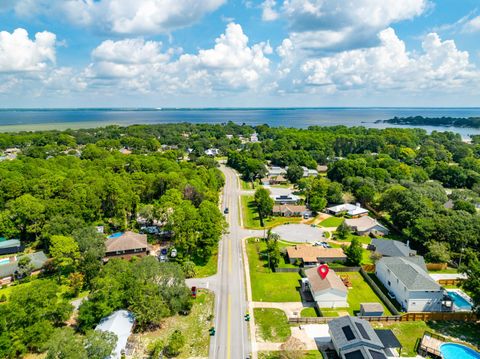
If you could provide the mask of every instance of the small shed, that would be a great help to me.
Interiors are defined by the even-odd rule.
[[[361,303],[360,305],[360,309],[359,316],[381,316],[384,314],[384,310],[382,305],[380,303],[376,302],[371,302],[373,303]]]

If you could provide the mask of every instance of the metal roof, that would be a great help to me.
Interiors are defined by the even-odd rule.
[[[132,331],[134,323],[134,319],[133,314],[125,310],[119,310],[114,312],[107,317],[103,318],[94,330],[101,331],[107,331],[112,333],[117,336],[117,343],[113,353],[111,354],[109,358],[114,359],[121,358],[122,352],[126,347],[128,339]]]

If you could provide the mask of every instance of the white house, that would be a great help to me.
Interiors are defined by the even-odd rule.
[[[300,167],[303,169],[303,177],[316,176],[314,177],[318,176],[318,171],[315,169],[308,169],[308,168],[304,166]]]
[[[309,269],[305,270],[306,278],[306,287],[304,290],[308,288],[319,308],[325,308],[348,307],[347,297],[348,293],[348,289],[344,284],[341,279],[331,268],[326,276],[323,280],[318,271],[318,267],[314,267]]]
[[[382,257],[376,264],[376,275],[386,288],[393,294],[400,305],[408,312],[441,311],[446,309],[443,304],[444,296],[444,291],[437,282],[433,280],[422,266],[417,263],[416,257]]]
[[[276,166],[270,166],[272,167],[268,168],[268,176],[275,176],[286,175],[287,171],[284,168]]]
[[[348,204],[342,204],[330,207],[327,208],[327,212],[333,214],[333,215],[337,215],[345,213],[348,216],[354,218],[368,215],[368,210],[361,207],[359,203],[354,204],[350,204],[346,203]]]
[[[133,314],[125,310],[118,310],[107,317],[103,318],[94,330],[99,331],[107,331],[112,333],[117,336],[117,341],[116,346],[112,354],[107,358],[112,359],[118,359],[122,358],[122,354],[125,353],[129,336],[131,335],[134,324],[134,319]]]
[[[208,156],[218,156],[220,154],[220,150],[216,148],[210,148],[204,151],[204,153]]]

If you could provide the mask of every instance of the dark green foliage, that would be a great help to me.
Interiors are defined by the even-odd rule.
[[[361,243],[357,238],[353,238],[350,245],[344,250],[347,257],[347,264],[353,266],[358,266],[361,264],[363,251],[362,245]]]
[[[270,193],[267,189],[263,188],[258,188],[255,192],[254,199],[260,219],[261,224],[263,227],[264,219],[270,215],[273,209],[274,203],[273,199],[270,197]]]
[[[180,354],[182,348],[185,344],[185,339],[183,335],[180,330],[175,330],[170,336],[168,340],[168,342],[164,349],[164,352],[167,357],[175,357],[179,355],[177,354]]]
[[[291,183],[297,183],[303,176],[303,171],[302,167],[296,164],[291,164],[287,170],[286,177]]]

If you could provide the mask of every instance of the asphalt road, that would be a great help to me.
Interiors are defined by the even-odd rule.
[[[246,359],[250,352],[250,343],[248,335],[248,324],[244,318],[247,308],[241,241],[249,233],[241,228],[240,219],[239,192],[240,194],[239,182],[233,170],[222,165],[221,169],[226,178],[222,201],[222,210],[228,206],[230,212],[225,216],[229,226],[228,232],[222,239],[220,246],[218,268],[216,279],[216,291],[215,319],[216,335],[212,338],[210,348],[210,358],[233,359]]]

